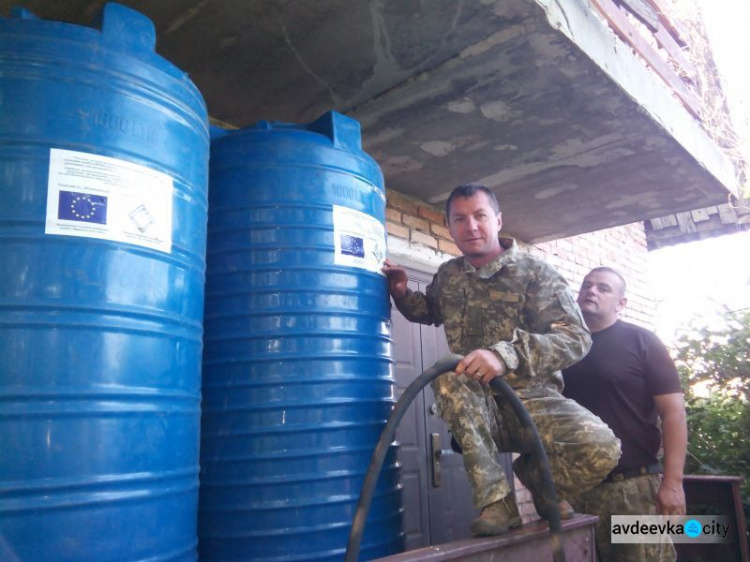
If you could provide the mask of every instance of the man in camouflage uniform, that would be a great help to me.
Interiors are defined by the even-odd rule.
[[[617,465],[602,483],[578,497],[574,504],[576,508],[599,517],[596,529],[596,541],[599,560],[606,562],[673,562],[676,558],[675,548],[667,537],[663,543],[611,544],[611,515],[649,515],[680,516],[686,513],[683,476],[687,444],[687,429],[683,394],[677,369],[666,348],[653,332],[619,319],[619,314],[627,304],[625,279],[616,271],[607,267],[597,267],[587,274],[582,283],[577,300],[593,340],[592,350],[582,361],[564,369],[565,396],[575,400],[601,417],[621,440],[622,455]],[[664,453],[663,467],[657,462],[662,444]]]
[[[547,263],[519,250],[512,239],[498,237],[502,225],[500,209],[494,194],[482,184],[468,184],[455,188],[445,205],[450,234],[464,255],[442,264],[425,294],[407,289],[406,270],[387,261],[383,271],[388,275],[389,290],[399,311],[410,321],[436,326],[444,324],[450,350],[464,356],[454,372],[439,376],[432,384],[439,412],[462,449],[465,467],[473,488],[474,502],[482,513],[472,524],[472,534],[480,536],[501,534],[522,523],[507,478],[497,460],[497,452],[520,451],[519,435],[512,416],[500,414],[505,404],[496,402],[488,384],[495,376],[503,376],[516,392],[539,430],[559,499],[571,501],[600,482],[616,464],[620,455],[619,441],[601,420],[573,401],[562,397],[561,369],[579,360],[588,350],[592,341],[565,280]],[[522,483],[525,479],[525,466],[521,455],[513,465]],[[564,517],[573,515],[568,504]]]

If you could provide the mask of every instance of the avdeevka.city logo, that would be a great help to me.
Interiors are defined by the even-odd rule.
[[[657,516],[649,515],[613,515],[611,519],[611,540],[612,544],[621,543],[660,543],[670,541],[674,543],[719,543],[728,542],[731,538],[733,531],[730,518],[726,516],[714,515]]]
[[[691,519],[686,521],[684,525],[684,532],[688,537],[695,538],[701,535],[703,526],[695,519]]]

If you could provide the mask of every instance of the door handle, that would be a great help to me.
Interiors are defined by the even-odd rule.
[[[455,454],[453,450],[449,449],[442,449],[441,444],[441,435],[438,433],[431,433],[431,453],[432,479],[434,487],[440,487],[442,484],[442,473],[441,460],[444,455],[450,455]]]

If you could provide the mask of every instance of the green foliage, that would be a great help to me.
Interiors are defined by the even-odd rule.
[[[746,518],[750,526],[750,415],[750,311],[739,314],[725,313],[718,327],[705,327],[682,336],[676,343],[676,361],[685,392],[688,433],[688,455],[686,461],[686,474],[740,475],[745,478],[741,488]]]
[[[746,476],[750,474],[750,448],[747,438],[750,427],[750,404],[744,401],[728,398],[713,397],[709,398],[689,398],[686,405],[689,436],[688,445],[689,453],[686,462],[686,472],[696,474],[725,474]],[[745,480],[743,487],[744,495],[750,500],[750,481]]]
[[[687,397],[700,395],[702,386],[713,394],[743,398],[746,402],[750,400],[750,311],[737,314],[725,312],[720,319],[719,326],[704,326],[682,336],[676,343],[677,353],[676,362],[682,378]]]

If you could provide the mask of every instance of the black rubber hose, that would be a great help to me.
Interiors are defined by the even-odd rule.
[[[531,490],[539,515],[543,516],[549,523],[551,547],[554,562],[565,562],[564,541],[561,517],[554,482],[552,478],[546,453],[535,425],[528,412],[514,391],[502,377],[496,377],[490,381],[490,386],[502,396],[506,404],[510,406],[521,424],[523,433],[522,440],[525,449],[524,453],[529,454],[526,473],[528,477],[526,484]]]
[[[463,357],[459,355],[450,355],[440,360],[416,378],[406,389],[395,405],[388,420],[373,454],[362,488],[350,532],[344,562],[357,562],[365,524],[374,493],[376,483],[390,445],[394,441],[396,429],[412,401],[426,385],[442,374],[454,370]],[[538,466],[542,481],[537,493],[554,500],[545,504],[551,534],[552,548],[554,562],[565,562],[562,525],[554,487],[544,449],[535,426],[528,413],[514,392],[501,377],[497,377],[489,384],[506,399],[527,433],[524,437],[524,442],[531,446],[529,452]]]

